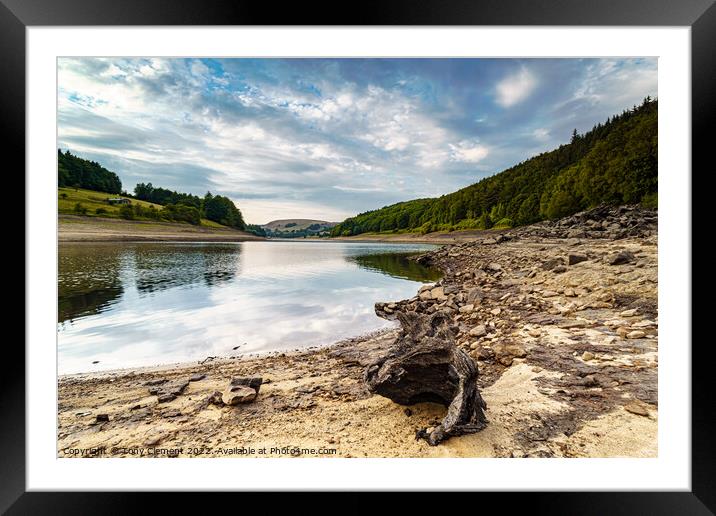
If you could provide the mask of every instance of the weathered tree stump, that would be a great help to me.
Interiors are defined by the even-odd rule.
[[[411,405],[421,402],[437,402],[447,407],[448,411],[440,425],[432,429],[421,429],[416,432],[416,439],[424,439],[433,446],[452,436],[478,432],[484,428],[487,422],[484,412],[486,405],[477,388],[478,369],[473,359],[455,345],[455,337],[448,314],[437,312],[429,316],[424,316],[412,311],[396,313],[403,329],[396,340],[394,349],[385,356],[368,366],[364,374],[364,380],[369,390],[402,405]]]

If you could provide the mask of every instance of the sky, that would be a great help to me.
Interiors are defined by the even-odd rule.
[[[128,192],[139,182],[200,195],[210,191],[233,199],[249,223],[262,224],[276,219],[305,218],[334,221],[401,201],[449,193],[569,141],[574,128],[580,133],[650,96],[657,97],[657,58],[582,59],[312,59],[84,58],[58,59],[58,147],[99,163],[118,174]]]

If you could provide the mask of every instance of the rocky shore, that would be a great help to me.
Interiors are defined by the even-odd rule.
[[[375,304],[378,316],[394,320],[398,312],[445,313],[454,327],[457,345],[472,357],[479,367],[478,386],[486,405],[487,426],[478,433],[453,437],[435,447],[415,438],[416,429],[436,426],[445,414],[445,407],[429,402],[406,407],[369,393],[362,379],[367,366],[388,352],[398,333],[398,329],[346,341],[324,348],[260,356],[211,359],[194,364],[59,377],[58,457],[113,456],[285,457],[290,456],[361,457],[650,457],[657,456],[657,413],[658,316],[657,299],[657,214],[634,207],[605,208],[484,237],[474,241],[450,245],[414,258],[420,262],[440,267],[445,274],[436,284],[424,286],[412,299]]]

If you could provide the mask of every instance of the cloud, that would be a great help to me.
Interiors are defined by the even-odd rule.
[[[208,190],[234,199],[250,223],[263,223],[273,219],[299,217],[334,220],[400,201],[446,194],[568,141],[574,127],[581,132],[650,95],[656,96],[657,59],[255,59],[63,58],[58,61],[58,146],[99,162],[118,173],[128,191],[139,181],[202,195]]]
[[[510,107],[525,100],[530,95],[537,85],[537,81],[534,75],[526,68],[522,67],[519,71],[505,78],[496,85],[496,100],[499,105],[506,108]]]
[[[451,150],[451,159],[454,161],[458,161],[470,163],[476,163],[482,160],[488,156],[489,152],[487,147],[476,142],[462,141],[456,145],[450,144],[449,146]]]
[[[545,141],[549,139],[550,133],[548,129],[544,128],[536,128],[532,133],[535,139],[539,140],[540,141]]]

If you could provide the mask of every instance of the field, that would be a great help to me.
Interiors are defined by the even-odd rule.
[[[129,199],[133,205],[138,205],[146,208],[153,207],[158,210],[162,209],[161,205],[136,199],[108,193],[95,191],[91,190],[62,187],[58,189],[58,213],[65,215],[82,215],[88,217],[115,218],[120,218],[120,205],[112,205],[107,202],[107,198],[116,198],[121,197]],[[212,228],[225,228],[225,226],[207,219],[201,219],[201,226]],[[78,203],[87,210],[83,213],[80,213],[75,209]],[[136,217],[137,220],[152,220],[148,218]],[[172,222],[176,224],[188,225],[186,223],[178,222]]]

